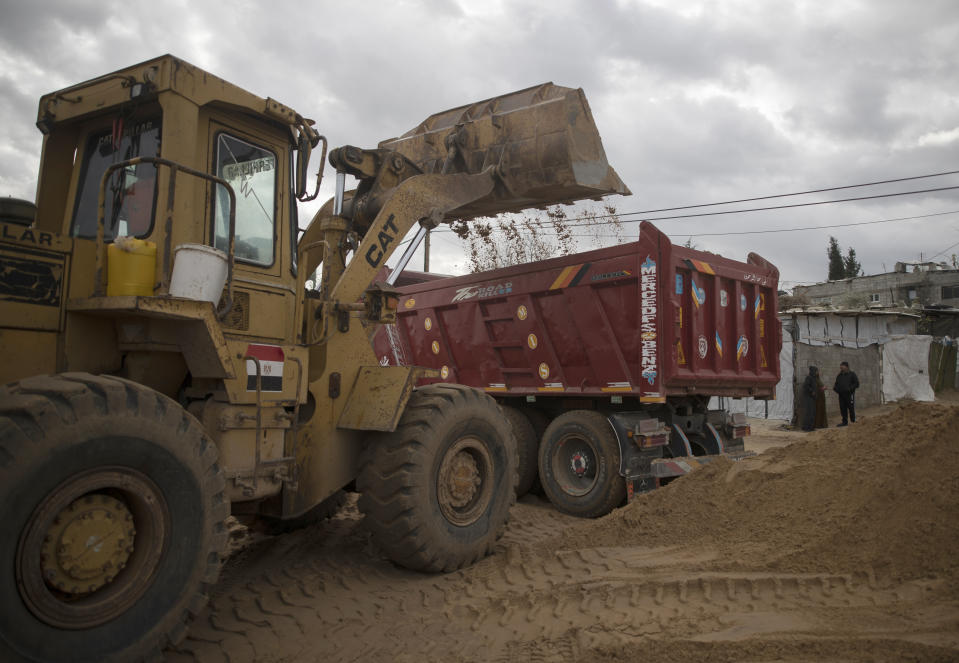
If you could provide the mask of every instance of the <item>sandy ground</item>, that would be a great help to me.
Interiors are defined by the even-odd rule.
[[[761,453],[738,463],[720,460],[647,495],[601,519],[589,522],[561,515],[539,497],[526,496],[515,506],[509,527],[494,555],[468,569],[445,575],[427,575],[396,568],[372,546],[353,498],[334,518],[313,528],[275,537],[238,534],[237,551],[228,561],[208,608],[191,628],[187,639],[166,657],[174,662],[503,661],[959,661],[959,398],[952,394],[945,402],[886,406],[862,413],[856,426],[802,433],[775,422],[751,420],[753,434],[747,446]]]

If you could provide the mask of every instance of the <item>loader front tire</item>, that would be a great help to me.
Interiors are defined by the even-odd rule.
[[[624,502],[626,493],[625,481],[619,474],[620,451],[617,439],[606,416],[596,411],[574,410],[560,415],[547,427],[540,446],[539,473],[542,484],[548,498],[559,510],[578,517],[593,518],[605,515]]]
[[[433,572],[448,572],[471,564],[489,554],[507,524],[510,506],[515,503],[516,451],[511,429],[494,400],[482,392],[461,385],[435,384],[414,391],[394,432],[375,435],[369,442],[357,484],[360,494],[359,507],[378,546],[396,563],[409,569]]]
[[[174,401],[146,387],[122,379],[78,373],[28,379],[0,388],[0,517],[4,530],[0,545],[0,661],[138,661],[158,658],[164,648],[181,640],[190,621],[205,604],[209,587],[215,582],[228,539],[224,521],[229,514],[216,448],[197,421]]]

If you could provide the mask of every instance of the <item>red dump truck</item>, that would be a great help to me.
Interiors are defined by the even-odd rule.
[[[423,382],[454,382],[483,389],[497,399],[514,428],[520,456],[520,495],[538,479],[550,500],[564,512],[586,517],[603,515],[627,499],[720,454],[744,456],[743,438],[749,431],[745,417],[706,408],[711,396],[773,398],[779,377],[781,330],[777,317],[778,269],[752,252],[745,263],[672,244],[652,223],[642,222],[637,242],[460,277],[400,279],[397,324],[382,328],[373,343],[381,363],[425,366],[437,371]]]

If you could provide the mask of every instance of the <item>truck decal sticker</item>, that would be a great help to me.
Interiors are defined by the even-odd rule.
[[[592,275],[590,279],[592,281],[599,281],[622,277],[631,276],[631,272],[627,270],[621,270],[619,271]]]
[[[741,360],[747,356],[749,347],[748,340],[745,336],[740,336],[737,343],[737,360]]]
[[[549,290],[553,290],[561,288],[576,286],[588,271],[591,263],[584,264],[569,266],[562,270],[560,274],[549,288]]]
[[[686,361],[681,339],[679,340],[677,342],[677,357],[678,357],[677,361],[678,365],[686,365]]]
[[[641,266],[641,305],[642,311],[641,322],[642,341],[641,360],[642,376],[651,387],[656,383],[658,372],[657,325],[658,310],[657,301],[657,264],[648,256]]]
[[[740,307],[742,311],[745,311],[747,307],[747,299],[745,295],[746,294],[741,294],[740,299]]]
[[[760,311],[765,309],[762,305],[762,295],[758,295],[755,300],[754,305],[754,318],[758,318]]]
[[[434,340],[431,344],[431,349],[434,355],[435,354],[439,354],[440,350],[440,346],[438,341]]]
[[[723,356],[723,344],[718,331],[715,334],[715,345],[718,353],[721,359]]]
[[[698,339],[698,352],[700,359],[704,359],[708,351],[708,341],[704,335],[700,335]]]
[[[760,345],[760,357],[761,359],[760,364],[761,368],[768,368],[768,364],[767,362],[765,350],[763,346],[764,345]]]
[[[720,303],[721,307],[727,307],[728,303],[728,294],[726,290],[720,290]]]
[[[430,317],[426,317],[424,321],[424,327],[426,331],[430,331],[432,328],[432,321]]]
[[[696,304],[697,308],[703,305],[706,299],[706,294],[705,289],[698,287],[695,280],[691,279],[691,291],[694,303]]]
[[[404,305],[407,309],[409,309],[415,306],[415,299],[411,298],[407,299]]]
[[[609,382],[606,387],[601,388],[603,392],[627,392],[632,390],[632,385],[628,382]]]
[[[682,274],[675,274],[675,293],[678,295],[682,295],[684,290],[683,285],[683,278]]]
[[[530,349],[535,349],[538,345],[538,340],[535,334],[530,333],[527,338],[527,342]]]
[[[506,295],[512,293],[512,283],[509,282],[480,286],[470,286],[458,289],[451,302],[454,303],[478,297],[482,298]]]
[[[715,272],[710,264],[702,261],[690,259],[685,259],[684,262],[690,269],[706,274],[715,275]]]
[[[278,392],[283,390],[283,369],[285,356],[281,347],[272,345],[248,344],[246,352],[246,356],[254,357],[259,360],[261,376],[261,391]],[[248,358],[246,362],[247,380],[247,391],[256,391],[256,378],[257,374],[256,363]]]
[[[524,305],[520,305],[517,309],[516,315],[519,320],[526,320],[528,313],[527,307]]]
[[[550,369],[547,363],[540,363],[538,367],[538,373],[541,379],[545,380],[549,377],[550,373]]]

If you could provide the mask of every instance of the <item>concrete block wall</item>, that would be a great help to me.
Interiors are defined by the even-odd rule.
[[[884,306],[909,305],[917,301],[924,306],[940,305],[959,306],[959,298],[942,299],[942,286],[959,286],[959,269],[933,272],[914,272],[898,273],[894,272],[865,276],[806,286],[798,286],[793,289],[793,294],[807,296],[812,304],[822,304],[826,298],[831,306],[841,306],[845,300],[851,297],[863,299],[868,302],[871,294],[879,295],[878,305]]]
[[[856,402],[857,412],[864,408],[881,404],[881,378],[879,345],[874,344],[858,349],[844,348],[840,346],[812,346],[797,342],[795,368],[796,377],[795,392],[798,400],[801,386],[806,377],[809,365],[815,365],[819,368],[823,383],[826,387],[826,409],[829,422],[832,426],[840,420],[838,396],[832,389],[842,361],[847,361],[859,379],[860,387],[856,393]]]

